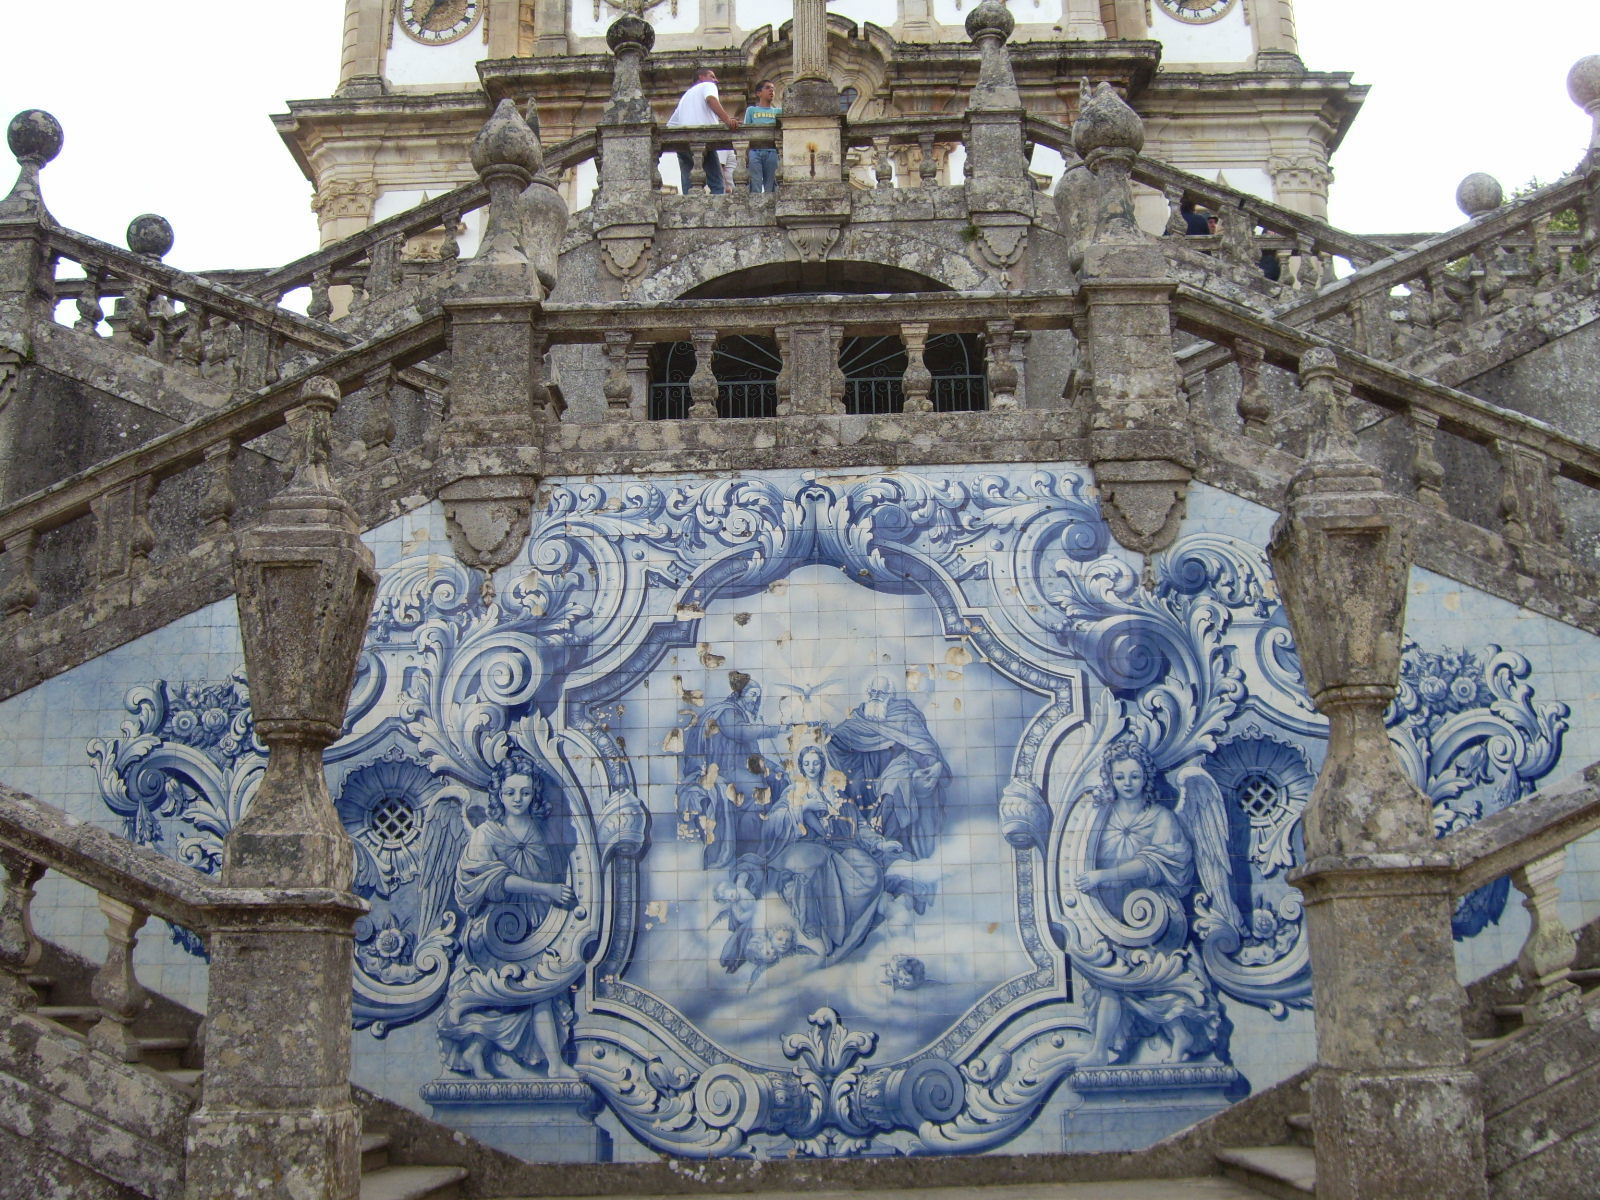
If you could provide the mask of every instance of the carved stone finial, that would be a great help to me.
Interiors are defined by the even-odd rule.
[[[1499,207],[1503,201],[1503,188],[1491,174],[1476,172],[1465,177],[1458,186],[1455,197],[1458,208],[1469,218],[1476,218]]]
[[[59,121],[49,112],[38,109],[29,109],[16,114],[9,123],[7,133],[8,146],[19,163],[31,163],[37,167],[45,165],[58,155],[63,145],[64,133]]]
[[[502,99],[471,145],[470,156],[474,168],[483,178],[507,170],[525,175],[524,184],[542,165],[542,151],[538,139],[517,109],[515,101]]]
[[[628,47],[636,47],[640,53],[647,53],[653,48],[656,38],[653,27],[640,17],[630,14],[624,14],[611,24],[606,33],[607,44],[614,55],[621,55]]]
[[[168,253],[174,243],[174,232],[170,223],[158,214],[147,213],[134,217],[126,229],[126,243],[131,251],[145,256],[160,259]]]
[[[1567,77],[1567,89],[1574,103],[1592,115],[1600,108],[1600,54],[1587,56],[1577,61],[1570,70]]]
[[[650,24],[636,15],[626,14],[614,21],[607,31],[607,42],[616,58],[610,101],[603,118],[604,124],[641,124],[650,122],[651,111],[641,83],[640,59],[654,46],[655,34]]]
[[[0,219],[13,218],[33,219],[45,212],[38,186],[39,169],[59,154],[64,138],[62,127],[54,116],[44,110],[30,109],[16,114],[9,123],[7,134],[8,143],[21,169],[11,193],[0,204]]]
[[[296,434],[292,464],[293,476],[285,492],[298,493],[333,494],[333,484],[328,471],[332,441],[331,417],[342,399],[339,386],[327,376],[312,376],[302,387],[299,406],[291,416],[291,424]]]
[[[1073,128],[1073,143],[1079,154],[1088,161],[1095,152],[1122,151],[1138,154],[1144,143],[1143,120],[1122,99],[1110,84],[1102,82],[1095,87],[1092,94],[1084,100],[1077,120]]]
[[[1003,0],[983,0],[968,13],[965,22],[966,31],[970,39],[976,42],[985,35],[997,36],[1001,42],[1007,41],[1014,30],[1015,20]]]

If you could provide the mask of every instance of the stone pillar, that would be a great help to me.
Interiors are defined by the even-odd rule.
[[[1127,40],[1145,39],[1149,37],[1149,30],[1146,0],[1114,0],[1113,6],[1116,23],[1115,38]]]
[[[606,270],[621,281],[626,295],[649,267],[657,224],[659,197],[655,188],[656,156],[653,141],[653,116],[641,82],[641,62],[656,40],[653,28],[645,21],[635,16],[622,16],[607,30],[607,41],[616,58],[610,101],[599,125],[601,152],[598,188],[594,201],[594,222]]]
[[[1303,72],[1305,68],[1298,55],[1292,0],[1258,0],[1254,12],[1254,28],[1256,44],[1256,64],[1258,69]]]
[[[557,418],[545,373],[546,337],[537,325],[543,299],[555,285],[557,254],[566,223],[567,209],[540,170],[543,157],[536,136],[510,100],[503,100],[472,145],[472,161],[490,189],[490,211],[479,256],[461,266],[444,306],[451,319],[452,371],[448,415],[440,435],[440,470],[447,483],[440,490],[453,548],[464,563],[488,572],[510,561],[526,536],[543,457],[543,423]]]
[[[1272,535],[1271,554],[1311,696],[1331,724],[1327,758],[1304,816],[1307,863],[1290,877],[1304,892],[1315,996],[1318,1067],[1311,1087],[1319,1198],[1342,1200],[1401,1194],[1472,1199],[1486,1196],[1482,1114],[1476,1077],[1468,1068],[1450,926],[1454,898],[1450,863],[1436,850],[1430,801],[1406,777],[1388,741],[1382,716],[1397,687],[1410,558],[1395,504],[1376,469],[1358,459],[1332,352],[1314,348],[1301,359],[1301,375],[1315,431],[1306,464],[1290,483],[1285,511]]]
[[[555,55],[564,55],[572,52],[568,31],[568,10],[564,0],[534,0],[535,22],[534,54],[538,56]]]
[[[807,323],[780,330],[778,339],[783,359],[779,390],[780,398],[777,413],[780,417],[798,414],[828,415],[844,412],[844,407],[835,393],[843,379],[838,364],[839,347],[835,328],[824,324]]]
[[[794,0],[794,15],[791,31],[794,59],[794,78],[785,90],[781,128],[781,162],[779,195],[791,182],[815,192],[819,185],[835,184],[843,186],[842,128],[838,89],[830,78],[825,0]]]
[[[1600,55],[1590,55],[1578,61],[1570,70],[1567,79],[1568,92],[1573,101],[1589,115],[1592,123],[1590,141],[1581,166],[1587,178],[1587,195],[1583,210],[1583,246],[1591,258],[1600,248]]]
[[[289,425],[296,445],[294,478],[264,509],[262,523],[238,536],[235,566],[236,589],[256,731],[269,750],[266,770],[251,807],[230,833],[225,846],[222,881],[238,898],[209,932],[211,966],[204,1099],[188,1124],[186,1194],[192,1200],[222,1196],[298,1200],[305,1195],[352,1200],[359,1191],[359,1118],[349,1091],[352,925],[365,906],[350,893],[354,856],[327,789],[321,754],[339,736],[377,581],[371,553],[360,540],[359,524],[328,476],[332,414],[340,399],[337,385],[320,376],[309,381]]]
[[[519,56],[521,0],[489,0],[485,14],[487,25],[487,56],[492,59],[501,59]]]
[[[1023,256],[1034,209],[1034,193],[1023,148],[1023,109],[1005,42],[1014,30],[1014,20],[1002,0],[983,0],[967,14],[965,28],[981,53],[979,75],[968,103],[967,173],[966,197],[972,224],[977,231],[972,250],[978,262],[999,272],[1004,285],[1010,287]]]
[[[1066,40],[1083,41],[1097,41],[1106,38],[1106,28],[1101,18],[1098,0],[1064,0],[1062,27]]]
[[[1084,249],[1080,278],[1087,313],[1079,344],[1087,370],[1079,370],[1073,402],[1079,407],[1106,519],[1120,544],[1147,555],[1168,546],[1177,535],[1194,458],[1187,409],[1174,360],[1170,305],[1173,288],[1162,250],[1134,223],[1130,171],[1144,139],[1141,121],[1108,84],[1102,84],[1084,104],[1074,130],[1074,145],[1094,179],[1087,196],[1093,211],[1083,221],[1093,232]]]
[[[50,218],[39,191],[39,170],[59,153],[63,140],[62,127],[50,113],[38,109],[21,111],[8,122],[7,141],[20,169],[12,190],[0,203],[0,328],[7,329],[26,341],[36,320],[49,319],[53,290],[43,255],[43,231]]]
[[[383,95],[386,90],[383,78],[383,49],[385,42],[385,0],[346,0],[339,84],[336,95],[342,98]]]

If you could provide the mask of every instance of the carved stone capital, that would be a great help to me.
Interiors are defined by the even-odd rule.
[[[336,179],[325,180],[316,188],[311,203],[312,210],[322,219],[349,218],[371,219],[378,192],[376,183],[372,180]]]

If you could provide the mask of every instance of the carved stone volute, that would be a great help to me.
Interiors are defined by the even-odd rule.
[[[262,522],[238,536],[235,559],[237,599],[256,729],[269,751],[267,768],[253,804],[227,840],[223,877],[230,885],[348,888],[352,877],[351,846],[331,804],[322,767],[322,750],[339,737],[377,580],[371,551],[362,543],[356,516],[334,487],[328,471],[332,414],[339,403],[339,387],[324,377],[309,380],[289,424],[295,441],[294,475],[288,487],[264,507]]]

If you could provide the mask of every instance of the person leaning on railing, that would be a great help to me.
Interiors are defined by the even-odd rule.
[[[684,93],[667,122],[667,128],[714,125],[719,122],[730,129],[738,130],[740,123],[720,104],[715,70],[701,67],[696,73],[696,82]],[[708,191],[712,194],[723,194],[725,190],[721,166],[717,150],[707,147],[702,160]],[[681,171],[683,195],[687,195],[691,189],[693,157],[691,152],[677,151]]]
[[[747,151],[751,193],[775,192],[778,161],[779,155],[776,147],[753,147]],[[746,106],[743,122],[746,126],[776,126],[782,111],[781,107],[774,106],[775,86],[770,80],[762,80],[755,90],[756,103]]]

